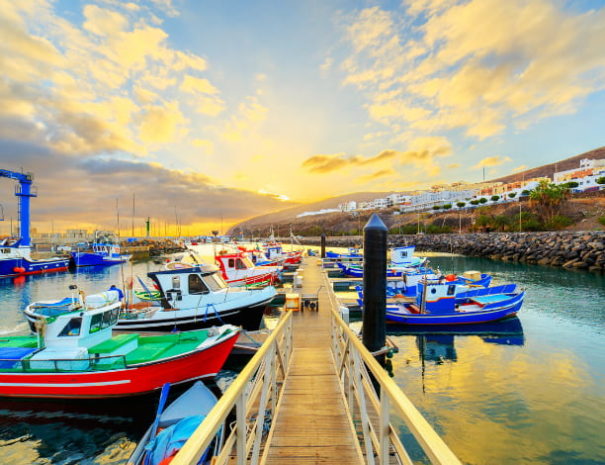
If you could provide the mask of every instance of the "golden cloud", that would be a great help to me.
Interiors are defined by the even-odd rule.
[[[493,167],[501,165],[512,161],[511,157],[492,156],[484,158],[472,167],[472,169],[480,169],[486,167]]]
[[[387,11],[377,7],[366,8],[349,17],[345,32],[352,51],[340,66],[346,75],[342,83],[355,86],[364,92],[367,102],[366,107],[371,118],[394,129],[404,123],[417,131],[433,132],[463,127],[467,135],[481,139],[499,134],[511,123],[521,128],[547,117],[576,111],[585,96],[605,88],[605,54],[601,52],[605,39],[605,8],[581,14],[564,9],[553,0],[524,1],[476,0],[461,2],[449,2],[445,0],[405,0],[405,10],[408,15],[422,15],[423,20],[403,29],[400,24],[409,24],[409,19],[395,11]]]

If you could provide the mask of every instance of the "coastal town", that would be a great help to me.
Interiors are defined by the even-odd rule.
[[[553,178],[547,177],[536,177],[508,183],[496,182],[462,183],[464,182],[432,186],[429,190],[391,194],[385,197],[365,202],[348,201],[340,204],[334,208],[328,208],[316,211],[306,211],[301,213],[296,216],[302,217],[341,212],[359,212],[364,211],[394,209],[396,214],[435,210],[460,210],[474,208],[478,206],[510,203],[517,202],[523,197],[527,197],[530,191],[539,185],[543,181],[569,187],[571,193],[582,193],[605,189],[605,159],[582,159],[577,168],[555,172]]]

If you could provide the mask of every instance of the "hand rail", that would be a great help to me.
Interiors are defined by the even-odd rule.
[[[408,464],[412,463],[396,432],[390,423],[390,410],[395,410],[403,420],[433,465],[462,465],[459,460],[394,381],[363,344],[359,338],[347,325],[336,310],[337,306],[333,306],[331,310],[332,316],[332,351],[352,416],[355,406],[361,420],[363,444],[366,462],[373,465],[375,460],[382,465],[389,465],[390,448],[394,450],[400,463]],[[374,384],[380,387],[379,393],[373,388]]]
[[[259,462],[262,437],[265,432],[267,419],[271,418],[268,412],[274,413],[281,391],[281,387],[290,362],[292,347],[292,312],[285,312],[276,327],[254,356],[224,393],[217,403],[171,462],[172,465],[195,465],[217,434],[231,412],[235,409],[235,421],[223,446],[213,464],[233,463],[229,460],[235,457],[235,464],[242,465],[248,463],[254,465]]]

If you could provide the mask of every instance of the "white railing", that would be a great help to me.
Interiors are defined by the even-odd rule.
[[[213,458],[213,465],[229,464],[246,465],[258,465],[262,447],[268,431],[282,391],[283,382],[287,373],[292,351],[292,312],[285,312],[276,327],[258,351],[225,392],[216,405],[196,430],[172,461],[170,465],[195,465],[224,425],[230,414],[234,411],[234,422],[227,428],[225,441],[217,456]]]
[[[432,464],[441,465],[462,465],[459,460],[373,356],[365,347],[357,336],[342,319],[336,310],[337,306],[332,306],[331,339],[333,357],[352,419],[360,421],[361,431],[360,440],[366,463],[370,465],[386,465],[394,462],[405,465],[412,465],[413,462],[399,438],[399,433],[391,424],[391,419],[397,417],[403,420]]]

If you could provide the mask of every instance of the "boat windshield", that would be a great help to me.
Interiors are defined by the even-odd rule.
[[[242,259],[247,268],[254,268],[255,265],[254,264],[250,259],[251,258],[246,257],[242,257]]]
[[[218,291],[229,286],[226,283],[218,273],[213,273],[213,274],[205,276],[204,279],[208,287],[214,292]]]

